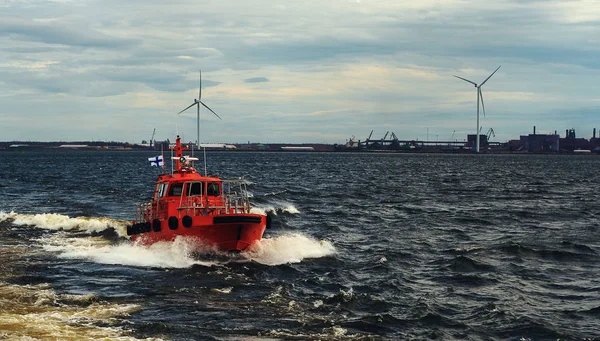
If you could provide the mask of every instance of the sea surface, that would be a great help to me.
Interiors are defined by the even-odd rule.
[[[218,152],[208,153],[208,173],[247,180],[254,210],[272,214],[273,224],[261,242],[239,256],[193,249],[186,239],[146,247],[130,244],[124,228],[134,217],[135,203],[150,200],[159,169],[146,162],[155,153],[128,151],[24,151],[0,151],[0,340],[472,340],[600,340],[600,157],[588,155],[451,155],[443,154]]]

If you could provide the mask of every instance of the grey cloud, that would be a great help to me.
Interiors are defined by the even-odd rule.
[[[184,66],[188,69],[192,67],[196,69],[201,68],[206,69],[202,64],[208,59],[212,59],[222,57],[222,53],[214,48],[189,48],[181,47],[180,43],[164,42],[155,42],[151,46],[137,47],[117,58],[111,58],[104,61],[108,64],[119,65],[140,65],[165,64],[171,66],[177,65]],[[154,45],[162,47],[158,49]]]
[[[143,83],[159,91],[180,92],[197,89],[199,85],[199,78],[185,78],[185,75],[180,72],[173,72],[161,70],[157,68],[134,68],[122,67],[120,68],[106,68],[94,72],[99,78],[117,82],[124,82]],[[203,79],[202,84],[203,88],[211,87],[220,84],[219,82]]]
[[[270,80],[268,78],[264,77],[255,77],[253,78],[249,78],[244,80],[245,83],[254,83],[269,82]]]
[[[8,46],[4,48],[4,51],[11,53],[18,54],[37,54],[42,53],[61,52],[65,52],[65,47],[55,46],[50,46],[45,44],[43,45],[32,46],[30,42],[28,42],[28,46]]]
[[[109,36],[81,25],[68,25],[59,21],[55,22],[37,22],[30,19],[2,17],[0,20],[0,35],[7,35],[17,40],[27,40],[43,42],[49,44],[55,44],[73,46],[109,48],[116,48],[135,45],[139,43],[139,40]]]
[[[186,78],[181,72],[170,72],[154,68],[131,68],[123,67],[119,68],[109,67],[96,68],[81,72],[74,72],[65,67],[49,68],[43,73],[27,71],[13,72],[0,71],[0,75],[5,83],[22,88],[30,88],[49,93],[65,93],[82,96],[93,97],[98,97],[118,95],[136,90],[138,84],[144,84],[156,90],[170,92],[182,92],[199,88],[198,79]],[[201,87],[206,88],[216,86],[219,82],[203,79]]]
[[[354,41],[343,41],[334,37],[323,37],[307,42],[301,42],[271,43],[259,45],[255,48],[244,46],[231,46],[225,53],[232,56],[243,54],[246,62],[250,62],[262,64],[291,64],[323,60],[344,56],[352,55],[354,57],[369,55],[391,55],[402,49],[402,47],[388,43],[373,42],[356,40]]]
[[[102,78],[98,78],[88,73],[78,73],[66,70],[55,70],[57,72],[43,73],[27,71],[15,72],[0,72],[0,75],[5,83],[10,84],[11,87],[23,89],[35,89],[45,93],[56,94],[61,93],[89,97],[100,97],[117,95],[135,90],[132,84],[113,82],[109,82]]]

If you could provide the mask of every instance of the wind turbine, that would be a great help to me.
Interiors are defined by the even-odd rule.
[[[501,65],[492,73],[479,85],[476,83],[467,79],[455,75],[453,76],[469,83],[473,84],[477,90],[477,112],[476,145],[476,151],[478,154],[480,150],[479,121],[479,102],[481,98],[481,100],[484,116],[485,118],[485,110],[482,92],[481,88],[498,70],[501,66]]]
[[[215,112],[205,104],[201,101],[201,92],[202,84],[201,75],[201,71],[200,69],[200,73],[199,92],[198,99],[194,99],[194,103],[193,103],[178,113],[176,114],[178,115],[182,113],[188,109],[194,106],[197,106],[197,138],[196,145],[199,150],[199,144],[200,124],[200,117],[199,119],[200,111],[200,104],[206,108],[210,111],[216,116],[220,119],[222,118]]]

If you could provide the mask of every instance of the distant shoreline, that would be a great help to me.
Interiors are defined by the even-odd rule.
[[[306,144],[297,145],[289,144],[263,144],[261,149],[253,148],[237,148],[233,149],[211,148],[206,148],[206,151],[215,152],[237,153],[252,152],[264,152],[271,153],[275,152],[286,153],[327,153],[360,154],[439,154],[462,155],[472,155],[477,153],[470,149],[454,150],[445,150],[441,148],[426,148],[415,150],[404,149],[392,150],[364,149],[352,149],[342,148],[338,145],[330,145],[320,144],[316,145]],[[104,146],[74,145],[52,146],[39,144],[33,145],[23,145],[4,147],[0,141],[0,152],[51,151],[68,151],[72,152],[85,151],[113,151],[126,152],[139,151],[161,153],[153,147],[136,145],[127,147],[123,146]],[[552,152],[548,151],[536,152],[501,150],[481,150],[479,154],[508,155],[591,155],[598,156],[600,153],[594,152],[588,150],[578,151],[573,151],[563,150],[559,152]],[[288,147],[293,149],[284,149],[280,147]],[[169,151],[164,149],[163,154]],[[193,149],[197,152],[203,150]]]

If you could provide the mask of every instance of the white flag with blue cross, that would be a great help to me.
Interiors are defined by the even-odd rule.
[[[151,164],[151,166],[156,166],[158,167],[163,166],[163,157],[164,156],[160,155],[159,156],[148,158],[148,160]]]

